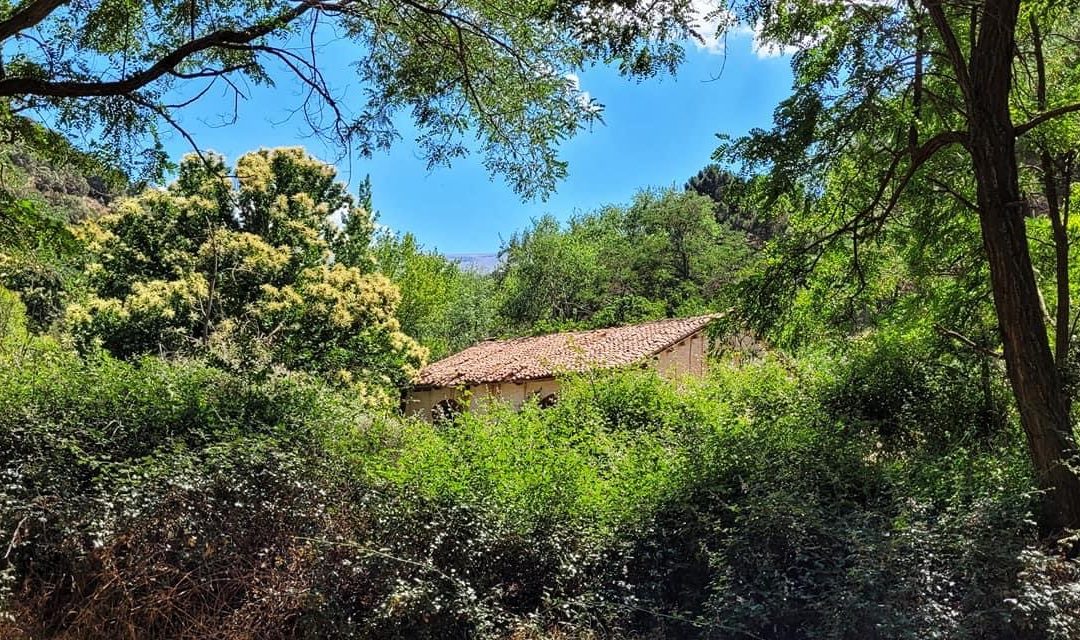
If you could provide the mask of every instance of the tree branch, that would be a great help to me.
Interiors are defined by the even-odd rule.
[[[69,0],[35,0],[0,23],[0,42],[5,40],[25,29],[30,28],[38,24],[46,18],[56,9]]]
[[[152,111],[162,118],[175,130],[182,135],[189,144],[204,166],[208,167],[212,166],[209,160],[196,142],[193,137],[169,112],[167,108],[163,106],[142,98],[136,94],[125,96],[125,98],[133,103]]]
[[[280,28],[298,18],[310,9],[321,6],[319,0],[306,0],[294,8],[266,22],[240,30],[222,29],[188,42],[173,50],[149,67],[122,80],[108,82],[52,81],[28,77],[11,77],[0,80],[0,96],[10,97],[28,95],[62,98],[95,97],[130,94],[171,72],[189,56],[212,48],[230,45],[234,47],[247,44]]]
[[[953,330],[945,328],[941,325],[935,324],[934,329],[941,335],[952,339],[975,351],[984,355],[1003,360],[1005,356],[1001,353],[980,345],[970,338]]]
[[[213,78],[244,69],[249,65],[246,64],[239,64],[221,68],[205,68],[196,72],[179,72],[171,69],[168,74],[178,78],[187,80],[203,78]]]
[[[850,232],[857,232],[865,221],[876,221],[879,228],[895,207],[907,185],[923,165],[942,149],[953,144],[966,144],[966,134],[959,131],[945,131],[937,134],[913,150],[906,149],[896,152],[871,201],[847,223],[809,245],[807,250],[822,246]],[[894,180],[903,158],[911,157],[910,165],[898,181],[886,201],[886,194]],[[881,213],[875,216],[874,210],[883,206]]]
[[[442,8],[428,6],[414,0],[403,0],[403,4],[423,13],[444,19],[460,32],[462,24],[475,34],[488,40],[508,53],[523,70],[530,67],[517,50],[508,43],[475,22],[459,14],[450,13]]]
[[[1073,103],[1052,109],[1041,114],[1022,124],[1016,126],[1014,129],[1016,137],[1023,135],[1032,129],[1048,121],[1065,114],[1080,111],[1080,103]]]
[[[977,206],[971,200],[960,193],[954,188],[938,178],[935,177],[930,179],[931,183],[955,199],[968,209],[974,212],[978,212],[979,210]]]
[[[948,57],[956,77],[958,85],[965,97],[965,101],[969,106],[972,102],[972,86],[967,66],[960,45],[944,11],[941,0],[923,0],[922,4],[927,10],[929,15],[945,46]]]

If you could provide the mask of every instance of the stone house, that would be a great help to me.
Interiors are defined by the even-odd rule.
[[[500,399],[518,408],[530,398],[536,398],[542,406],[553,404],[559,396],[559,375],[596,369],[610,369],[638,364],[655,367],[662,375],[674,378],[689,375],[700,376],[705,373],[709,339],[705,330],[708,324],[719,316],[711,314],[696,317],[672,319],[596,330],[569,332],[504,340],[486,340],[424,368],[415,384],[405,392],[402,405],[405,415],[417,415],[432,421],[468,408],[476,409],[491,399]]]

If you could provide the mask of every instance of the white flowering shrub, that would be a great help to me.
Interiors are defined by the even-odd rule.
[[[87,249],[85,270],[94,294],[66,308],[65,325],[84,348],[100,345],[122,358],[147,354],[208,354],[219,364],[235,370],[268,371],[273,365],[320,374],[336,382],[375,389],[396,387],[412,377],[427,355],[422,348],[402,331],[395,316],[402,296],[388,279],[372,272],[371,219],[336,179],[335,169],[295,147],[247,153],[230,168],[217,156],[206,162],[190,155],[182,162],[178,179],[166,189],[151,189],[115,204],[105,214],[81,223],[74,231]],[[348,223],[341,229],[331,221],[338,214]]]

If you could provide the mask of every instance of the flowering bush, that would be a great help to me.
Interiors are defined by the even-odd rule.
[[[372,270],[370,214],[357,206],[335,179],[335,170],[294,147],[246,153],[231,170],[219,157],[205,163],[194,157],[184,159],[178,180],[165,190],[152,189],[119,202],[102,215],[79,224],[75,232],[87,249],[86,269],[94,294],[66,308],[66,326],[85,350],[98,343],[122,358],[147,354],[209,354],[219,364],[234,370],[265,371],[274,365],[321,374],[336,382],[386,388],[404,384],[424,361],[425,351],[401,330],[394,316],[401,296],[392,283]],[[336,213],[345,216],[350,223],[341,230],[330,221]]]

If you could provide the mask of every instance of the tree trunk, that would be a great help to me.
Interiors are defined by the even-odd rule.
[[[1066,211],[1069,203],[1070,180],[1066,180],[1060,189],[1057,162],[1045,144],[1040,143],[1040,161],[1044,191],[1047,201],[1047,212],[1052,228],[1056,262],[1056,303],[1054,356],[1059,375],[1064,375],[1069,366],[1071,322],[1069,269],[1069,240],[1067,230],[1067,219],[1062,216],[1063,203]],[[1036,64],[1036,98],[1038,111],[1043,112],[1048,111],[1047,84],[1042,34],[1036,17],[1032,15],[1029,19],[1032,33],[1034,53]],[[1066,393],[1066,411],[1071,412],[1071,399]],[[1065,197],[1062,204],[1062,189]]]
[[[990,269],[992,290],[1003,343],[1008,377],[1018,405],[1038,483],[1047,492],[1042,522],[1045,529],[1080,528],[1080,477],[1067,463],[1076,452],[1066,395],[1051,352],[1026,235],[1024,202],[1019,189],[1014,130],[1008,104],[1011,87],[1011,71],[1018,6],[1018,0],[986,0],[984,17],[993,15],[995,19],[983,19],[970,63],[969,146],[975,173],[981,230]]]
[[[1067,408],[1068,403],[1049,346],[1025,235],[1022,210],[1003,197],[992,197],[993,192],[1008,191],[1007,185],[995,184],[985,166],[993,163],[976,161],[976,174],[979,180],[980,219],[985,247],[989,261],[994,300],[1002,336],[1008,377],[1017,402],[1039,486],[1049,492],[1043,522],[1048,529],[1080,528],[1080,478],[1067,464],[1068,458],[1075,454],[1076,445]]]

